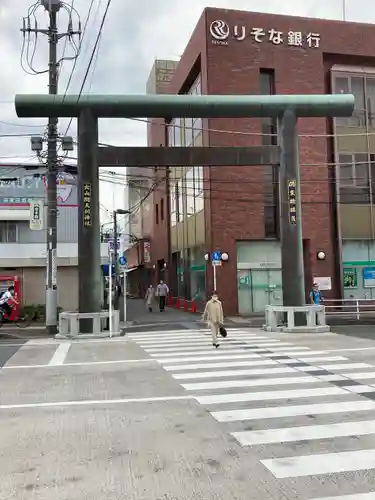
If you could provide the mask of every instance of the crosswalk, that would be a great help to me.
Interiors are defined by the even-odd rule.
[[[359,475],[353,482],[353,474],[366,474],[369,470],[375,478],[375,366],[367,363],[355,362],[343,356],[335,356],[329,352],[295,345],[291,342],[266,336],[260,330],[234,328],[228,330],[228,338],[222,340],[219,349],[213,349],[210,334],[201,330],[178,330],[170,332],[139,332],[128,335],[165,369],[199,404],[204,406],[215,420],[227,426],[227,430],[241,446],[253,448],[264,468],[279,481],[319,478],[321,496],[304,496],[303,500],[375,500],[375,489],[371,491],[371,482],[361,480]]]

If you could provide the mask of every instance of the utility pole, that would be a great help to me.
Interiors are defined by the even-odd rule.
[[[48,121],[47,174],[47,246],[46,250],[47,256],[46,283],[46,332],[51,335],[57,334],[57,190],[56,181],[58,162],[57,150],[58,132],[58,117],[49,117]],[[49,62],[48,66],[49,82],[49,94],[57,95],[58,89],[58,76],[60,63],[64,58],[59,61],[57,57],[57,49],[59,40],[64,37],[71,39],[74,35],[81,35],[81,27],[79,21],[79,29],[75,31],[72,26],[72,8],[61,0],[40,0],[29,9],[29,15],[26,22],[25,17],[22,30],[24,36],[30,37],[31,33],[35,34],[35,38],[40,33],[48,36],[49,48]],[[42,5],[49,14],[49,25],[47,29],[39,29],[35,20],[35,26],[31,29],[30,14],[33,14],[35,19],[35,12]],[[69,20],[67,32],[58,33],[57,22],[57,15],[62,7],[69,13]],[[31,63],[27,61],[33,73],[39,73],[32,68]],[[75,57],[79,56],[77,52]]]

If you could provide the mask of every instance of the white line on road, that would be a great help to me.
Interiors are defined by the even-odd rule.
[[[375,500],[375,492],[370,492],[368,493],[363,493],[347,495],[343,495],[331,497],[317,498],[311,500]]]
[[[56,366],[63,365],[69,350],[71,346],[71,342],[64,342],[59,345],[56,350],[49,363],[50,366]]]
[[[291,406],[268,407],[249,409],[234,410],[211,412],[211,415],[220,422],[234,422],[246,420],[266,419],[292,417],[310,415],[319,415],[343,413],[349,412],[370,411],[375,409],[375,402],[367,400],[355,400],[351,401],[318,404]]]
[[[204,369],[219,368],[246,367],[261,366],[276,366],[278,363],[272,360],[252,360],[244,361],[227,362],[211,363],[190,364],[184,365],[178,365],[166,366],[163,368],[167,371],[175,371],[196,370],[206,368]]]
[[[261,460],[261,462],[277,479],[307,476],[313,475],[338,473],[371,469],[375,469],[375,449],[367,449],[358,451],[333,453],[322,454],[324,453],[303,456]],[[355,499],[358,500],[358,495],[355,495]]]
[[[250,446],[280,443],[295,442],[309,440],[307,441],[322,439],[331,439],[339,437],[360,436],[375,434],[375,420],[366,421],[349,422],[321,425],[304,426],[284,428],[268,429],[264,430],[236,432],[231,433],[242,446]]]
[[[79,366],[104,365],[134,363],[157,363],[157,360],[147,358],[149,359],[113,360],[103,361],[81,362],[65,363],[62,365],[52,365],[48,364],[44,365],[15,365],[3,366],[3,369],[29,369],[46,368],[50,368],[59,367],[57,368],[66,367]]]
[[[201,379],[205,379],[227,377],[240,377],[247,376],[266,375],[270,375],[292,373],[299,373],[293,368],[276,366],[278,367],[260,368],[255,369],[233,370],[212,371],[208,372],[200,372],[172,374],[172,377],[177,380]]]
[[[274,378],[267,378],[248,380],[220,381],[196,383],[180,384],[183,388],[190,391],[195,390],[210,390],[245,387],[253,387],[286,385],[305,384],[320,384],[324,382],[316,377],[315,377],[302,374],[298,377]],[[339,375],[337,378],[340,380]]]
[[[275,400],[317,397],[323,397],[339,395],[346,395],[347,391],[343,388],[335,387],[328,387],[324,388],[298,389],[257,392],[223,394],[203,396],[197,396],[196,399],[200,405],[211,405],[244,402],[267,401],[271,401]]]
[[[39,408],[74,406],[108,405],[113,404],[136,403],[142,403],[163,402],[183,400],[191,400],[196,399],[192,396],[185,395],[187,396],[154,397],[148,398],[103,400],[91,400],[71,401],[36,403],[19,404],[9,405],[0,405],[0,410],[12,410],[16,409]]]

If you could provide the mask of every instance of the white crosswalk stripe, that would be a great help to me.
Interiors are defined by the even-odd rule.
[[[221,339],[219,350],[212,347],[210,334],[206,331],[192,330],[156,333],[152,332],[129,335],[135,341],[171,375],[201,405],[205,406],[214,419],[224,425],[241,446],[263,450],[258,462],[279,481],[325,475],[320,491],[322,496],[303,500],[375,500],[375,492],[364,492],[366,485],[362,487],[359,493],[354,492],[357,485],[345,473],[375,469],[375,436],[375,366],[368,363],[355,362],[343,356],[336,356],[325,350],[316,350],[290,342],[290,337],[271,338],[261,330],[250,329],[228,329],[228,339]],[[340,488],[340,496],[334,497],[325,495],[324,485],[329,483],[330,474],[344,475],[340,483],[345,489]],[[355,437],[350,449],[340,447],[345,440]]]

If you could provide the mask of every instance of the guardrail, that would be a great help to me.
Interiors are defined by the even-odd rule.
[[[375,319],[375,299],[367,299],[350,298],[346,299],[323,299],[321,304],[325,306],[326,317],[341,317],[356,318],[358,321],[362,317],[369,317],[373,316]]]

